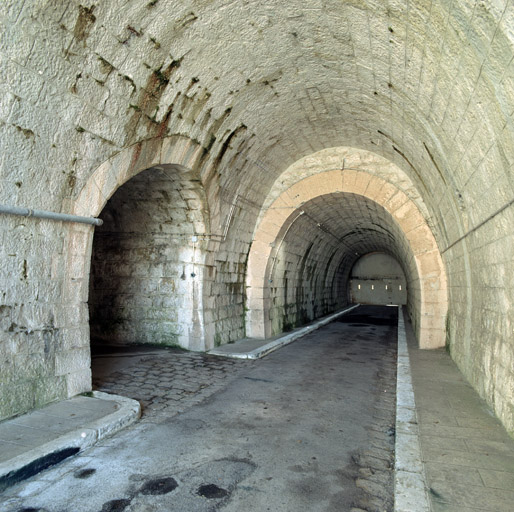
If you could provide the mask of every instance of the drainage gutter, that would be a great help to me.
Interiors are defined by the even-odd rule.
[[[104,223],[101,219],[92,217],[87,217],[68,214],[57,213],[49,211],[4,205],[0,205],[0,213],[5,214],[28,217],[47,219],[55,221],[70,222],[100,226]]]

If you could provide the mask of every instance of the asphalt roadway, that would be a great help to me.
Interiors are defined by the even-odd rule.
[[[166,407],[166,393],[172,384],[158,380],[149,386],[162,401],[152,400],[141,421],[86,451],[13,488],[10,493],[9,512],[132,512],[169,511],[192,512],[221,511],[225,512],[256,511],[291,512],[390,511],[393,507],[393,482],[397,307],[362,306],[353,312],[256,362],[236,364],[204,355],[182,353],[182,362],[191,356],[191,368],[203,361],[209,362],[195,392],[194,386],[185,391],[189,398],[180,408]],[[134,375],[141,379],[151,378],[140,370],[154,360],[157,366],[166,360],[157,352],[124,364],[120,376]],[[215,374],[221,366],[225,372],[233,370],[233,378],[215,380],[218,384],[207,394],[209,374]],[[127,385],[127,397],[143,387]],[[187,381],[187,367],[182,376]]]

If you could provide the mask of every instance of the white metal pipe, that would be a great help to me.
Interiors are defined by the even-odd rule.
[[[102,219],[91,217],[86,217],[68,214],[57,213],[48,211],[18,207],[4,205],[0,205],[0,213],[21,216],[47,219],[57,221],[81,223],[99,226],[103,224]]]

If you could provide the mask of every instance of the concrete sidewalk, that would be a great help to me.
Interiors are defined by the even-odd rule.
[[[78,396],[68,400],[54,403],[35,411],[0,423],[0,492],[12,485],[32,476],[49,467],[91,446],[103,438],[116,432],[137,420],[141,412],[140,404],[136,401],[123,397],[94,391],[90,396]]]
[[[488,406],[469,385],[444,349],[430,350],[420,350],[417,346],[410,324],[405,322],[418,424],[421,457],[424,468],[427,494],[432,512],[480,511],[485,512],[512,512],[514,508],[514,441],[495,417]]]
[[[241,359],[259,359],[272,352],[287,345],[304,336],[326,325],[360,306],[357,304],[348,307],[336,313],[321,318],[305,326],[294,329],[288,334],[282,334],[266,339],[245,338],[234,343],[222,345],[207,352],[212,355]]]

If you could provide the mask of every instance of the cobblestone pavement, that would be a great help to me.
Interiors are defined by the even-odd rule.
[[[150,420],[161,416],[170,417],[203,400],[225,386],[238,375],[241,370],[251,367],[254,361],[231,359],[200,353],[186,352],[179,349],[147,347],[138,347],[138,352],[130,352],[130,346],[124,350],[116,347],[103,348],[103,354],[93,355],[93,389],[104,392],[125,396],[140,401],[142,408],[142,420]],[[102,365],[101,375],[95,375],[95,367]],[[124,358],[128,358],[130,363],[120,364]]]

